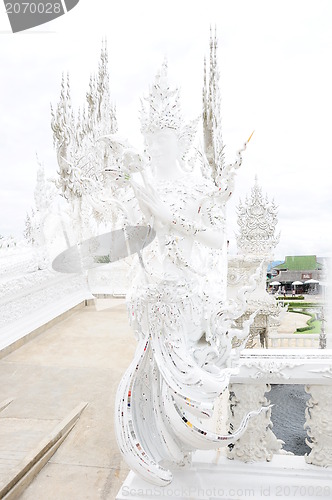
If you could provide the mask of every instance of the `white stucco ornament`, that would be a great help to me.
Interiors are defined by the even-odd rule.
[[[280,238],[280,234],[276,234],[276,226],[278,221],[277,216],[277,207],[273,200],[271,203],[266,197],[264,198],[256,176],[255,183],[252,189],[250,197],[246,197],[245,203],[240,202],[237,208],[238,214],[238,223],[240,231],[237,237],[238,254],[246,255],[250,254],[259,257],[270,257],[272,252],[278,243]]]

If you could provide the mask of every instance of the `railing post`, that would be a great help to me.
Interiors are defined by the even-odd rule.
[[[311,397],[307,402],[307,407],[305,412],[306,420],[304,427],[308,429],[307,433],[310,440],[306,439],[307,444],[311,449],[310,453],[305,455],[305,459],[307,463],[325,467],[332,466],[332,424],[331,420],[332,410],[332,393],[330,385],[306,385],[305,390]]]
[[[273,425],[271,421],[271,409],[266,412],[262,412],[259,416],[254,418],[249,422],[248,427],[244,435],[237,441],[228,447],[227,453],[228,459],[237,459],[245,462],[268,461],[272,459],[274,453],[278,453],[282,449],[283,441],[277,439],[271,429]],[[265,393],[271,391],[271,385],[265,384],[245,385],[247,384],[231,384],[229,388],[230,394],[229,403],[230,401],[229,412],[228,429],[230,433],[239,426],[243,417],[251,410],[257,410],[269,403],[265,397]]]

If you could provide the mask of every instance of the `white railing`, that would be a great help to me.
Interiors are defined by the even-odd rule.
[[[23,342],[23,339],[33,332],[43,327],[51,321],[60,316],[67,313],[70,309],[91,298],[92,296],[87,287],[85,275],[68,275],[58,274],[45,270],[21,277],[20,279],[24,285],[19,292],[11,293],[11,282],[8,283],[8,292],[0,296],[0,357],[9,351],[7,348],[17,346],[17,342]]]
[[[271,348],[311,348],[311,349],[319,347],[319,334],[285,334],[279,333],[281,334],[270,334],[268,340],[268,347]]]
[[[332,498],[332,438],[332,350],[291,350],[275,349],[271,350],[247,349],[241,357],[238,373],[232,376],[229,392],[230,398],[225,392],[218,401],[218,408],[211,423],[212,427],[223,434],[238,428],[243,416],[250,411],[269,404],[267,399],[271,384],[302,384],[311,396],[304,411],[310,450],[307,456],[295,456],[282,450],[283,442],[274,435],[271,420],[274,409],[273,407],[250,420],[247,430],[235,444],[223,447],[215,451],[207,450],[200,450],[194,453],[192,465],[173,470],[173,481],[169,486],[154,487],[131,472],[116,498],[120,500],[134,500],[162,498],[209,500],[233,499],[244,500],[248,498],[258,499],[297,498],[317,499],[322,498]],[[289,421],[294,417],[289,413]]]
[[[231,378],[228,426],[229,430],[237,428],[245,414],[250,411],[268,404],[268,393],[270,389],[270,384],[303,384],[306,392],[312,397],[308,400],[305,412],[305,426],[309,440],[307,443],[311,449],[310,453],[302,459],[304,465],[310,464],[323,467],[332,466],[332,350],[281,350],[247,350],[241,355],[239,372]],[[228,458],[236,459],[244,462],[271,461],[274,455],[283,453],[282,447],[283,443],[274,434],[272,430],[271,416],[273,408],[250,421],[247,431],[234,445],[227,453]]]

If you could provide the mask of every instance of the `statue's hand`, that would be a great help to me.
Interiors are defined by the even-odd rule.
[[[172,214],[169,208],[163,203],[155,189],[151,185],[147,185],[143,186],[132,182],[132,186],[134,190],[140,206],[144,214],[148,218],[154,218],[154,225],[158,224],[162,226],[169,225],[172,221]]]
[[[137,172],[142,172],[146,166],[148,162],[148,158],[143,154],[138,153],[134,148],[128,148],[124,150],[122,157],[122,163],[125,171],[130,174]]]

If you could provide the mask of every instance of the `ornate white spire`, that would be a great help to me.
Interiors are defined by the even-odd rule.
[[[220,76],[217,61],[217,55],[218,43],[216,33],[212,36],[212,30],[210,27],[210,48],[209,69],[207,73],[206,58],[204,61],[204,76],[203,99],[203,121],[204,143],[205,154],[212,171],[212,178],[217,179],[224,167],[224,146],[222,137],[221,122],[221,99],[219,85],[219,80]]]
[[[108,53],[106,40],[103,40],[97,75],[91,75],[89,89],[86,95],[88,106],[88,111],[87,124],[92,131],[96,125],[99,133],[104,135],[114,133],[117,131],[116,108],[111,104],[110,97],[109,77],[108,66]]]
[[[55,111],[51,108],[52,118],[51,124],[53,132],[54,144],[57,151],[59,170],[59,178],[57,184],[62,191],[63,196],[68,200],[80,197],[98,183],[105,169],[105,164],[108,160],[108,152],[104,143],[98,141],[101,137],[115,133],[117,129],[115,110],[110,101],[107,46],[105,40],[102,45],[101,54],[97,75],[91,75],[90,79],[89,90],[86,95],[87,101],[87,112],[83,106],[83,111],[78,110],[76,117],[72,108],[70,92],[69,77],[62,79],[60,98]]]
[[[267,197],[263,198],[261,187],[258,184],[256,175],[254,185],[251,191],[250,198],[246,197],[245,203],[240,202],[237,209],[238,213],[238,224],[241,232],[236,236],[238,251],[239,254],[254,254],[258,256],[269,255],[279,242],[280,234],[275,234],[277,222],[277,207],[273,201],[269,202]]]

